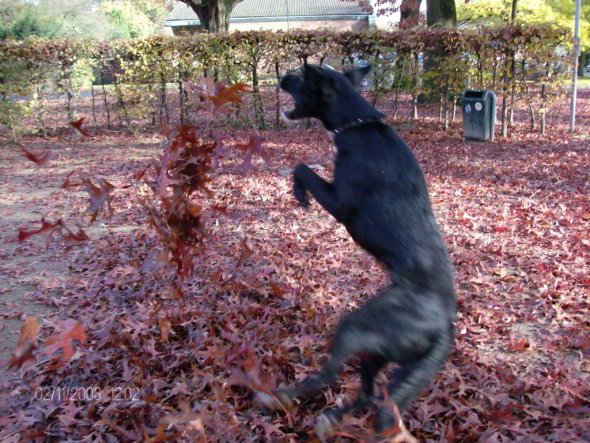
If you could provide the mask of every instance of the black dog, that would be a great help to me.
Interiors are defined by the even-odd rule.
[[[328,411],[319,423],[323,429],[317,429],[320,435],[346,412],[363,407],[376,407],[373,400],[375,376],[387,362],[398,363],[388,393],[402,411],[415,400],[440,369],[453,345],[456,305],[451,263],[432,211],[424,176],[412,152],[397,134],[381,120],[383,116],[358,93],[356,88],[370,68],[351,70],[343,74],[326,67],[308,65],[283,77],[279,86],[294,98],[295,108],[283,114],[289,120],[313,117],[321,120],[327,130],[333,133],[337,150],[333,183],[329,183],[317,175],[307,165],[299,164],[294,170],[294,195],[303,207],[309,207],[309,193],[345,227],[355,241],[379,260],[391,275],[392,284],[361,307],[344,317],[337,328],[331,347],[331,357],[320,372],[295,385],[280,389],[276,397],[285,406],[290,406],[292,397],[308,395],[334,381],[346,359],[354,355],[361,357],[362,392],[352,405]],[[381,406],[377,411],[376,428],[380,433],[396,425],[393,411]],[[266,403],[272,405],[270,398],[262,398]]]

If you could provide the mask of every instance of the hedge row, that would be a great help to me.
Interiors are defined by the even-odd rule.
[[[569,68],[570,55],[566,49],[569,37],[566,30],[548,26],[512,25],[503,27],[484,27],[466,30],[450,29],[426,29],[398,32],[367,31],[359,33],[354,32],[296,31],[281,33],[252,31],[213,35],[201,34],[183,37],[155,37],[139,40],[96,42],[65,40],[50,41],[37,39],[20,42],[5,41],[0,43],[0,125],[16,134],[20,131],[45,131],[47,98],[57,93],[64,104],[64,119],[76,120],[76,98],[86,79],[94,77],[92,92],[93,113],[101,109],[106,112],[108,125],[120,124],[128,126],[146,123],[187,121],[191,115],[191,105],[185,90],[188,83],[206,75],[233,82],[246,82],[252,87],[252,124],[262,128],[270,122],[264,111],[272,107],[278,117],[278,92],[271,103],[262,101],[260,88],[263,83],[275,84],[281,73],[304,62],[326,62],[339,68],[358,62],[370,62],[375,69],[371,85],[373,101],[393,94],[391,113],[395,115],[399,94],[410,94],[417,117],[416,103],[421,95],[440,98],[441,116],[447,126],[450,107],[466,88],[496,90],[504,107],[503,118],[505,122],[515,96],[522,94],[526,99],[517,103],[525,103],[532,116],[545,114],[550,107],[550,101],[560,89]]]

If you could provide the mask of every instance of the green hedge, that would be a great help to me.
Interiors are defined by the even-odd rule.
[[[134,125],[148,123],[185,121],[190,118],[190,103],[184,89],[185,81],[195,81],[204,75],[235,82],[245,82],[252,86],[252,123],[262,128],[266,125],[264,109],[272,108],[278,116],[278,93],[272,103],[264,103],[259,93],[263,83],[275,84],[279,74],[306,61],[326,62],[340,69],[358,59],[374,64],[374,73],[372,97],[376,101],[387,95],[394,95],[392,114],[396,113],[397,99],[401,94],[410,94],[415,105],[421,95],[438,97],[447,122],[449,105],[456,101],[464,89],[494,89],[509,106],[516,94],[524,94],[527,111],[544,113],[549,107],[549,101],[561,87],[570,62],[570,53],[565,49],[570,40],[566,30],[548,26],[485,27],[466,30],[431,29],[397,32],[370,31],[337,33],[310,31],[295,31],[287,33],[259,32],[240,32],[213,35],[201,34],[184,37],[155,37],[139,40],[120,40],[101,43],[65,40],[48,41],[36,39],[23,42],[4,41],[0,45],[0,125],[13,132],[37,130],[45,131],[46,98],[52,93],[60,93],[64,103],[64,119],[75,120],[76,96],[81,87],[93,80],[93,110],[107,110],[108,124]],[[172,94],[170,84],[176,85]],[[88,77],[94,71],[94,79]]]

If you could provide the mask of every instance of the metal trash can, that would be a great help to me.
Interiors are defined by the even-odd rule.
[[[493,91],[485,90],[466,90],[463,95],[462,100],[462,109],[464,132],[464,138],[472,140],[494,140],[494,131],[496,119],[496,95]]]

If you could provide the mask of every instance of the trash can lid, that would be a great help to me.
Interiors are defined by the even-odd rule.
[[[482,99],[488,91],[484,90],[466,90],[464,93],[463,97],[466,98],[475,98]]]

